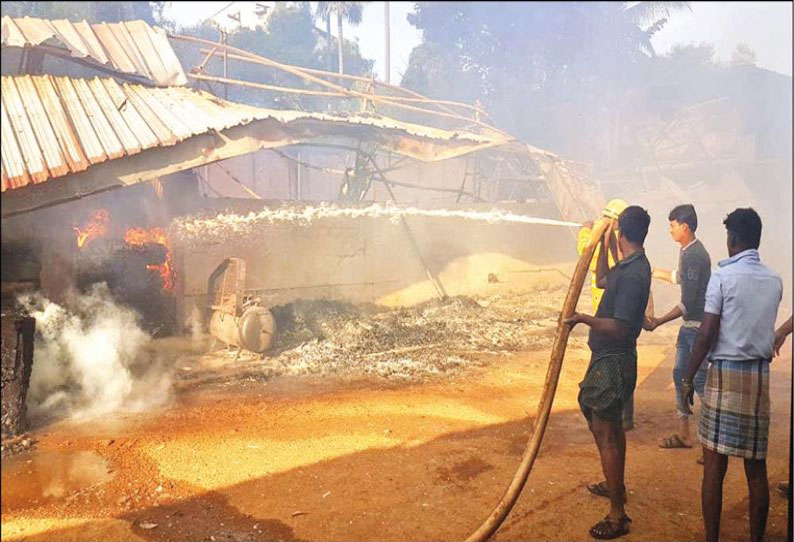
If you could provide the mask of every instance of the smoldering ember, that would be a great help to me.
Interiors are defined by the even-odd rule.
[[[792,12],[791,3],[611,2],[2,2],[2,541],[59,540],[591,540],[791,540]]]

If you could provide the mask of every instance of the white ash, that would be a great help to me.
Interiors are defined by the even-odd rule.
[[[301,302],[274,309],[281,330],[274,349],[266,365],[278,374],[364,376],[403,380],[452,373],[477,363],[482,354],[501,354],[550,348],[553,340],[558,310],[554,306],[565,294],[560,289],[527,295],[497,296],[481,301],[466,297],[457,297],[442,301],[432,301],[410,308],[386,310],[368,306],[361,307],[331,302]]]

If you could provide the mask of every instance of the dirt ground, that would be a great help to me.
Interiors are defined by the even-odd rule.
[[[33,433],[36,449],[2,461],[2,540],[392,540],[459,540],[465,538],[491,511],[513,476],[528,437],[548,359],[547,349],[508,355],[486,355],[466,371],[400,384],[377,379],[340,380],[332,377],[204,378],[181,387],[171,405],[154,412],[119,415],[92,422],[59,421]],[[699,450],[660,450],[655,442],[675,427],[671,378],[674,332],[672,328],[664,334],[641,340],[635,414],[637,428],[628,435],[627,484],[629,491],[628,513],[634,520],[628,540],[698,540],[703,536],[699,503],[701,468],[696,462]],[[577,384],[586,368],[587,352],[581,335],[570,345],[542,450],[520,499],[494,539],[507,540],[586,540],[588,528],[606,513],[607,502],[586,492],[586,483],[601,479],[597,450],[576,407]],[[787,501],[773,488],[788,475],[791,353],[772,362],[773,411],[769,467],[772,491],[767,540],[785,540]],[[748,539],[747,495],[741,462],[732,459],[726,479],[723,510],[723,541]]]

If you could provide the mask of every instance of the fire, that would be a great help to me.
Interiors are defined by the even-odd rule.
[[[151,264],[147,265],[147,269],[157,271],[160,275],[163,281],[163,289],[167,291],[173,291],[175,273],[172,262],[170,247],[165,231],[161,228],[154,228],[147,230],[140,228],[130,228],[125,233],[124,240],[128,245],[135,246],[142,246],[149,243],[160,244],[166,247],[167,250],[165,262],[159,265]]]
[[[87,224],[82,228],[72,226],[77,235],[76,241],[78,248],[83,248],[88,241],[104,236],[106,233],[109,220],[109,212],[105,209],[96,210]]]
[[[140,228],[130,228],[125,233],[124,240],[128,245],[139,246],[150,243],[162,244],[168,246],[167,239],[164,230],[161,228],[154,228],[147,230]]]

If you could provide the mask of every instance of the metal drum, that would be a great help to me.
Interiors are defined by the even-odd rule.
[[[276,329],[275,319],[268,309],[256,305],[245,309],[240,317],[234,317],[230,314],[219,311],[213,311],[210,323],[210,334],[227,344],[239,347],[257,353],[262,353],[268,350],[272,344]]]
[[[276,331],[276,325],[275,320],[272,314],[267,308],[256,306],[245,309],[238,322],[240,345],[245,349],[257,353],[263,353],[269,349],[273,341]]]

